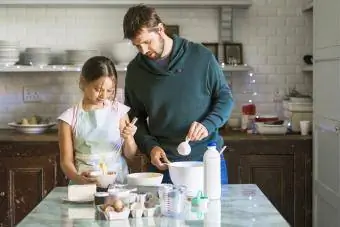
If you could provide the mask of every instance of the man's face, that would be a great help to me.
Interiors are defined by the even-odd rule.
[[[156,27],[157,28],[142,28],[138,35],[133,39],[131,40],[134,46],[136,46],[139,52],[151,59],[154,60],[160,59],[163,53],[164,49],[164,39],[161,35],[160,28]]]

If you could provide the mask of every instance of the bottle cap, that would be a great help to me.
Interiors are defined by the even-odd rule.
[[[216,147],[216,145],[217,145],[215,141],[212,141],[208,143],[207,147]]]

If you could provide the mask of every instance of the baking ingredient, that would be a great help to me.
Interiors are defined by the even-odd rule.
[[[186,137],[185,141],[182,142],[178,145],[177,150],[180,155],[186,156],[190,154],[191,152],[191,147],[189,143],[189,139],[187,138]]]
[[[106,212],[110,212],[115,211],[114,207],[110,206],[112,205],[107,205],[106,207],[105,205],[104,211]]]
[[[118,212],[122,212],[124,208],[124,204],[122,200],[118,199],[114,199],[116,200],[110,201],[110,202],[105,204],[102,206],[102,210],[105,212],[113,212],[111,211]]]
[[[89,201],[94,199],[94,195],[96,192],[96,184],[89,184],[79,185],[75,184],[73,185],[68,185],[68,200],[73,201]]]
[[[216,142],[209,142],[205,153],[203,158],[204,166],[204,194],[207,195],[209,200],[220,199],[221,195],[221,162],[220,155],[216,148]]]
[[[105,163],[103,162],[102,161],[99,165],[99,167],[103,175],[106,175],[108,173],[108,169]]]
[[[123,204],[122,200],[118,199],[114,201],[112,206],[113,206],[115,211],[117,212],[121,212],[124,208],[124,202]]]

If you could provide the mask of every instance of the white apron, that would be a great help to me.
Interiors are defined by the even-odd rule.
[[[88,111],[84,111],[82,107],[82,101],[74,109],[74,115],[72,124],[73,128],[73,141],[75,153],[75,163],[78,173],[86,171],[94,171],[99,170],[99,163],[105,163],[109,171],[113,171],[117,173],[116,183],[125,183],[128,172],[128,167],[125,160],[120,152],[122,146],[123,140],[120,135],[119,126],[120,119],[121,117],[118,110],[118,103],[112,104],[108,102],[105,103],[104,108]]]

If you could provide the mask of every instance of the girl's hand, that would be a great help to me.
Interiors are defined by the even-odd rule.
[[[91,176],[90,173],[91,172],[82,172],[79,176],[78,174],[78,178],[77,178],[75,183],[82,184],[97,184],[97,180],[96,178]]]
[[[126,122],[126,123],[122,130],[121,131],[121,135],[124,140],[125,138],[125,140],[130,138],[134,136],[137,130],[137,128],[134,124],[130,122]]]

